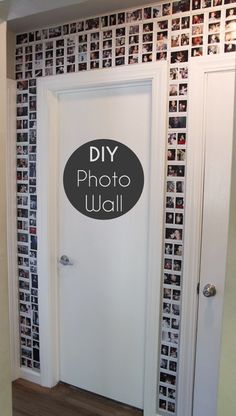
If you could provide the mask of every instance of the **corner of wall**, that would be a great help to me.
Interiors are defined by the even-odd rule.
[[[8,29],[7,30],[7,78],[11,79],[15,79],[15,43],[16,45],[15,38],[16,34]]]
[[[7,266],[6,215],[6,179],[5,174],[6,148],[5,144],[6,140],[7,120],[7,108],[6,104],[7,96],[6,60],[6,23],[2,22],[0,25],[0,52],[1,56],[0,75],[0,88],[1,92],[0,99],[0,171],[0,233],[1,237],[0,242],[0,314],[0,396],[0,414],[3,416],[11,416],[12,412],[10,367],[9,340],[9,327],[8,304],[8,291]]]

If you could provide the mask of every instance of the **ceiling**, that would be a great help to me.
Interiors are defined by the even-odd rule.
[[[9,29],[15,32],[22,32],[38,28],[39,27],[47,26],[69,21],[77,20],[84,17],[111,12],[111,11],[148,4],[149,4],[153,1],[147,0],[0,0],[0,19],[4,20],[8,20]]]

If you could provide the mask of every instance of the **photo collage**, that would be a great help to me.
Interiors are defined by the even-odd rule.
[[[17,183],[17,239],[18,261],[19,291],[20,333],[21,347],[21,365],[32,369],[36,371],[40,371],[39,330],[38,301],[37,248],[37,216],[36,171],[36,79],[17,81],[17,119],[16,126],[17,132],[16,157],[17,171],[16,169]]]
[[[169,2],[158,2],[132,10],[124,10],[105,15],[62,24],[55,27],[44,28],[16,35],[16,62],[15,66],[17,85],[17,143],[16,147],[17,159],[17,234],[21,355],[21,366],[40,372],[40,354],[38,292],[39,279],[37,267],[37,85],[37,78],[97,69],[104,69],[118,66],[141,64],[166,60],[168,64],[168,112],[166,146],[165,226],[163,248],[163,269],[161,295],[162,312],[161,317],[157,400],[157,411],[164,415],[175,415],[177,411],[178,385],[178,364],[180,344],[182,273],[183,265],[184,213],[187,145],[188,139],[187,131],[189,63],[191,58],[236,52],[235,28],[236,22],[236,1],[228,0],[181,0]]]

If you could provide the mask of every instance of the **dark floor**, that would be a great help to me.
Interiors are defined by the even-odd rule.
[[[136,409],[79,389],[63,383],[60,383],[55,387],[51,389],[41,387],[35,384],[19,379],[13,383],[13,416],[142,416],[143,412]]]

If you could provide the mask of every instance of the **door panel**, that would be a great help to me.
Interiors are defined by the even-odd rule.
[[[60,380],[96,393],[143,409],[145,324],[146,312],[147,242],[149,195],[151,88],[147,85],[126,86],[120,87],[91,89],[78,93],[61,95],[59,101],[60,122],[59,133],[59,209],[60,213],[59,230],[59,256],[66,254],[73,260],[73,266],[60,267],[59,273],[60,355]],[[143,194],[134,208],[125,215],[113,220],[102,221],[85,217],[74,209],[67,199],[62,186],[62,176],[66,162],[75,149],[89,140],[111,138],[122,142],[134,151],[142,163],[145,179]]]
[[[205,149],[204,188],[202,230],[199,303],[197,337],[195,381],[194,404],[193,416],[205,415],[210,416],[216,416],[218,378],[221,334],[221,325],[223,308],[228,232],[231,169],[233,126],[234,94],[234,87],[235,71],[218,71],[208,73],[206,81],[205,121],[204,125]],[[216,286],[216,295],[208,298],[203,295],[203,287],[210,282]]]

